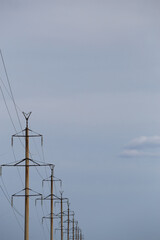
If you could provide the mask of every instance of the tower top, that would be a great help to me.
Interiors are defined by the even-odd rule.
[[[28,120],[32,112],[27,113],[23,112],[22,112],[26,120],[26,127],[28,127]]]
[[[32,112],[27,113],[23,112],[22,112],[26,120],[28,120]]]

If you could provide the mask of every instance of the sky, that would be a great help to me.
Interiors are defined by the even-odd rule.
[[[159,14],[160,4],[158,0],[80,0],[56,1],[29,0],[25,1],[15,0],[0,0],[0,47],[2,51],[15,100],[22,125],[25,129],[25,121],[21,111],[26,112],[32,111],[29,124],[31,129],[43,135],[44,139],[43,152],[40,144],[40,140],[30,141],[30,147],[33,158],[42,161],[44,152],[46,162],[55,164],[55,176],[62,179],[64,196],[69,198],[71,203],[71,209],[75,211],[75,216],[84,235],[84,239],[91,240],[136,240],[158,240],[160,236],[160,160],[160,114],[159,110],[160,94],[160,72],[159,68],[160,62],[160,18]],[[0,231],[3,240],[14,239],[19,240],[23,238],[24,217],[24,198],[14,198],[14,205],[23,216],[13,212],[12,208],[4,195],[10,196],[24,188],[24,171],[13,168],[3,168],[0,183],[0,202],[1,208]],[[0,97],[1,134],[0,143],[0,164],[14,162],[13,150],[17,160],[24,159],[24,149],[21,143],[15,138],[12,150],[11,143],[11,135],[16,132],[11,123],[1,92]],[[42,208],[40,202],[35,206],[34,199],[30,199],[30,239],[49,239],[49,222],[41,224],[41,217],[49,213],[49,204],[45,203]],[[9,89],[1,60],[0,65],[0,85],[17,131],[21,131],[15,111],[14,105],[3,84]],[[30,187],[38,192],[42,192],[41,182],[43,177],[49,176],[49,169],[38,171],[30,169]],[[60,240],[60,235],[56,232],[53,239]],[[47,186],[43,191],[46,195],[49,190]],[[59,193],[59,186],[57,185],[54,192]],[[55,227],[59,225],[56,221]]]

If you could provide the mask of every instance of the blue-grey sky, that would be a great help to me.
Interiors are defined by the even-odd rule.
[[[32,111],[30,126],[34,131],[44,134],[44,150],[46,161],[56,164],[55,175],[63,179],[63,187],[65,196],[70,198],[71,206],[75,213],[86,239],[91,240],[136,240],[158,240],[160,236],[160,160],[160,113],[159,108],[160,96],[159,92],[160,88],[160,47],[159,43],[160,35],[160,3],[156,0],[89,0],[47,1],[37,0],[32,1],[0,0],[0,44],[5,60],[12,88],[17,105],[25,112]],[[11,237],[17,240],[22,239],[23,233],[16,221],[13,213],[1,190],[0,199],[1,208],[0,231],[3,240],[7,240]],[[6,110],[2,96],[0,96],[1,133],[0,144],[0,163],[14,161],[10,141],[10,136],[15,133]],[[30,227],[30,239],[49,239],[49,234],[44,223],[44,232],[40,222],[43,214],[40,204],[36,208],[31,200]],[[3,180],[8,190],[9,195],[23,188],[17,169],[3,169]],[[41,179],[37,173],[31,170],[30,186],[37,191],[41,191]],[[20,130],[12,102],[3,87],[5,97],[17,129]],[[24,158],[23,149],[17,139],[14,146],[17,159]],[[23,215],[24,209],[24,199],[14,199],[17,208]],[[36,159],[42,158],[36,152],[35,143],[31,141],[31,151]],[[7,85],[3,67],[1,61],[0,66],[0,76]],[[23,218],[17,215],[18,220],[23,228]],[[48,214],[49,208],[46,203],[43,213]],[[36,140],[36,145],[41,153],[40,142]],[[21,121],[24,127],[24,120],[20,113]],[[20,173],[23,180],[23,170]],[[46,176],[42,169],[41,174]],[[55,240],[59,239],[57,233]],[[0,184],[4,188],[2,180]]]

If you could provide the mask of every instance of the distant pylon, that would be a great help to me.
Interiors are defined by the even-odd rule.
[[[46,218],[46,219],[50,219],[50,240],[53,240],[53,220],[54,218],[58,218],[55,214],[54,216],[53,205],[53,201],[56,200],[60,200],[60,198],[55,195],[53,189],[53,184],[55,181],[59,181],[61,186],[62,184],[62,183],[61,179],[55,178],[54,175],[54,169],[55,165],[52,165],[51,168],[51,176],[45,179],[43,179],[42,183],[42,187],[45,181],[49,181],[51,184],[50,191],[51,191],[49,195],[43,198],[43,200],[50,200],[50,212],[49,216],[43,216],[42,220]],[[37,199],[35,200],[39,200],[41,199]]]

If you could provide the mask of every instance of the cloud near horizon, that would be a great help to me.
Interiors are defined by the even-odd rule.
[[[143,136],[138,137],[140,138],[133,139],[130,143],[126,145],[124,149],[120,155],[120,157],[124,157],[128,158],[133,157],[160,157],[160,151],[157,151],[160,146],[160,136],[149,136],[151,137]]]

